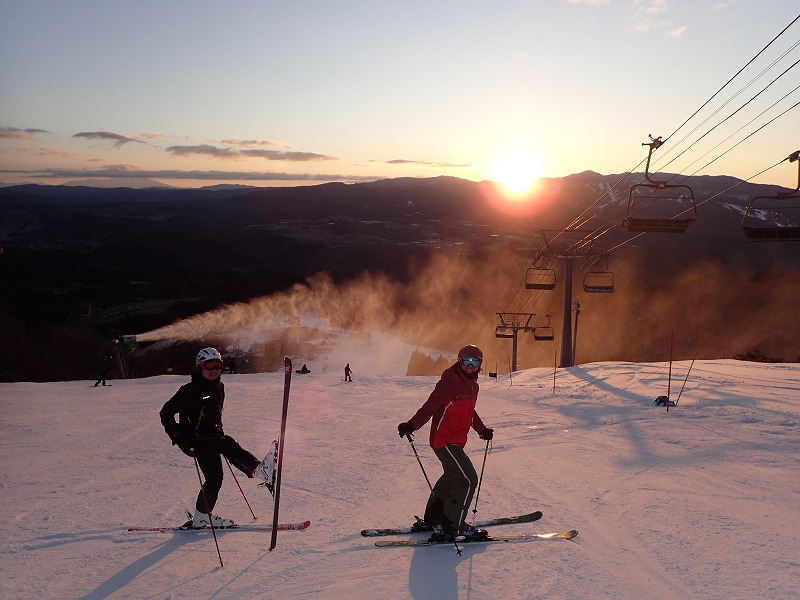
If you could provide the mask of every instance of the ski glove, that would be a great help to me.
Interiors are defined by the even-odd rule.
[[[397,429],[400,437],[406,437],[411,435],[414,431],[413,427],[409,422],[405,422],[398,425]]]
[[[191,435],[185,431],[184,431],[183,427],[179,427],[179,428],[169,435],[173,445],[179,445],[182,443],[188,444],[191,440]]]
[[[188,456],[194,456],[193,451],[193,446],[191,433],[185,431],[181,426],[169,436],[173,445],[177,445],[180,450]]]
[[[189,442],[179,441],[177,444],[178,448],[186,455],[190,457],[194,457],[195,455],[193,445]]]
[[[488,441],[492,440],[493,436],[493,429],[491,428],[485,428],[482,433],[479,434],[480,439],[482,439]]]

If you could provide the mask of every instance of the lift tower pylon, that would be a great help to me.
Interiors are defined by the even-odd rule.
[[[496,337],[505,338],[511,337],[513,341],[512,348],[512,372],[517,371],[517,363],[518,331],[525,331],[532,332],[534,329],[530,322],[535,315],[532,313],[523,313],[497,312],[500,322],[496,329]]]
[[[578,305],[573,303],[572,293],[573,267],[575,259],[581,259],[584,268],[591,268],[602,259],[607,259],[607,254],[596,250],[594,244],[595,232],[585,231],[574,229],[567,229],[560,231],[552,231],[538,230],[543,240],[543,244],[537,251],[534,257],[534,266],[549,265],[553,260],[558,259],[564,261],[564,277],[563,319],[562,328],[560,368],[574,366],[574,357],[577,335],[573,339],[572,328],[572,311],[577,309]],[[602,291],[613,291],[613,282],[612,287]]]

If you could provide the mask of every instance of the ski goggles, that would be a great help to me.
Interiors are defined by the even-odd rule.
[[[212,360],[201,363],[203,369],[210,371],[215,370],[222,370],[223,366],[223,362],[218,360]]]
[[[482,365],[482,358],[478,357],[464,357],[460,357],[461,364],[465,367],[472,366],[478,368]]]

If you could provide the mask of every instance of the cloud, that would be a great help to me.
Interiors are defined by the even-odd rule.
[[[684,25],[683,25],[669,31],[667,31],[667,35],[671,36],[672,37],[682,37],[684,33],[688,30],[688,26]]]
[[[594,5],[609,4],[611,0],[569,0],[569,4],[581,4]]]
[[[314,161],[319,161],[338,160],[338,157],[329,156],[310,152],[284,151],[257,149],[248,149],[240,151],[243,156],[264,158],[270,160],[286,160],[295,162]]]
[[[73,137],[80,138],[106,140],[113,141],[116,146],[121,146],[127,143],[133,142],[140,143],[145,143],[137,139],[112,132],[100,131],[98,132],[80,132],[73,135]]]
[[[188,146],[171,146],[166,149],[168,152],[177,156],[202,155],[206,155],[218,158],[240,158],[239,152],[234,149],[228,148],[221,148],[207,144]]]
[[[144,139],[152,140],[163,139],[187,139],[188,136],[184,135],[170,134],[155,132],[151,133],[146,133],[140,134],[139,138]]]
[[[393,159],[384,162],[393,165],[402,165],[409,164],[435,167],[440,168],[473,168],[474,165],[467,163],[456,163],[442,162],[401,159]]]
[[[33,139],[37,133],[50,133],[48,130],[30,128],[26,129],[23,129],[12,127],[0,127],[0,138],[13,139]]]
[[[284,143],[271,140],[252,140],[230,139],[221,140],[221,143],[229,145],[240,146],[268,146],[277,147],[289,150],[294,148],[291,146]]]
[[[286,151],[259,149],[245,149],[241,150],[227,147],[219,147],[208,144],[189,146],[172,146],[167,148],[168,152],[176,156],[203,155],[224,159],[261,158],[269,160],[297,162],[338,160],[338,158],[321,154],[308,152]]]
[[[645,3],[637,2],[638,7],[633,16],[628,19],[631,23],[631,29],[635,31],[646,33],[652,30],[663,26],[663,22],[658,19],[658,16],[663,14],[669,11],[669,4],[668,0],[650,0]]]

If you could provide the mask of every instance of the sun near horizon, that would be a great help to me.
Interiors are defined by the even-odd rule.
[[[544,176],[542,161],[533,153],[521,151],[517,151],[502,155],[495,160],[491,169],[492,179],[508,192],[511,199],[523,199],[537,180]]]

